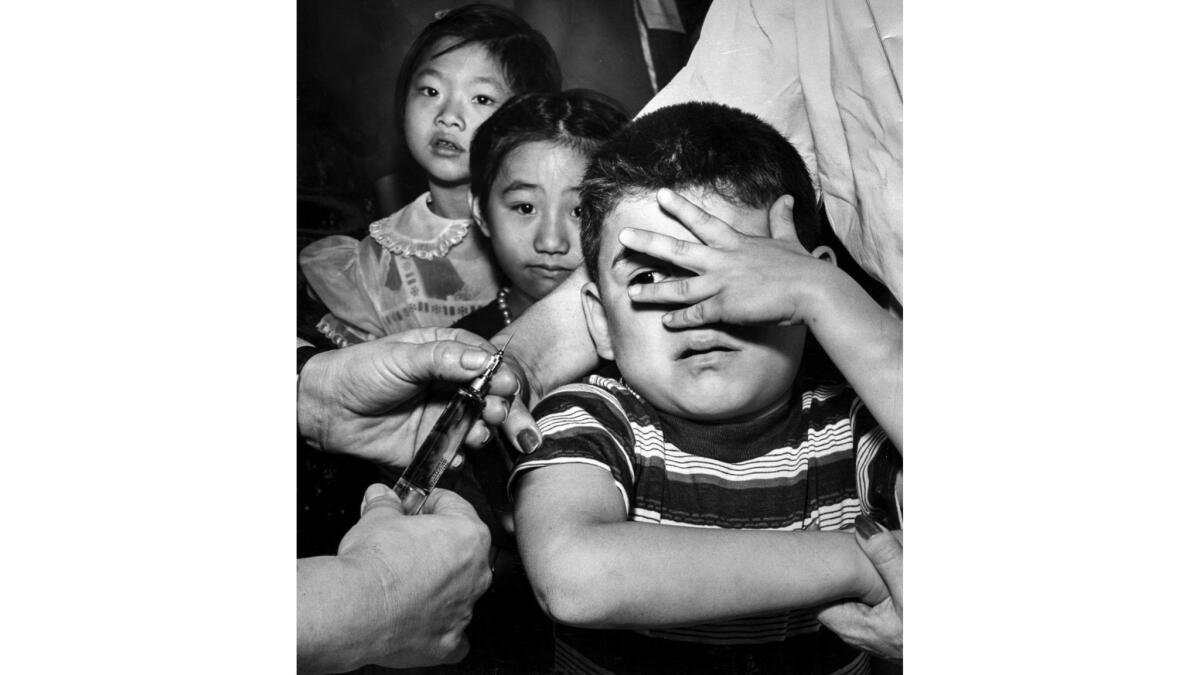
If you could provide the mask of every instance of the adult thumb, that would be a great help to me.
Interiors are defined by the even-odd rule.
[[[903,598],[902,580],[903,576],[903,546],[894,534],[869,517],[861,514],[856,520],[856,539],[861,548],[874,565],[888,589],[898,614],[902,616]]]
[[[365,491],[363,500],[360,506],[360,519],[365,519],[371,511],[376,511],[376,518],[380,514],[393,510],[398,513],[403,514],[403,506],[398,496],[385,485],[377,483],[369,486]]]
[[[479,520],[474,507],[459,495],[446,489],[435,488],[430,494],[423,508],[423,513],[427,514],[446,515],[465,518],[473,520]]]
[[[768,214],[769,219],[768,223],[771,238],[791,242],[799,242],[795,227],[793,215],[794,199],[791,195],[783,195],[776,200],[771,207]]]

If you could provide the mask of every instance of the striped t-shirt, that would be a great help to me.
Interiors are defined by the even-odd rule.
[[[620,381],[593,375],[586,383],[563,386],[544,399],[534,411],[545,441],[537,452],[522,459],[514,472],[512,486],[523,472],[554,464],[585,463],[608,470],[624,499],[630,521],[724,529],[833,530],[852,528],[855,517],[865,510],[889,527],[899,527],[899,504],[895,497],[900,456],[848,384],[819,384],[801,379],[788,406],[766,418],[742,423],[703,424],[658,412]],[[847,673],[867,672],[867,658],[847,646],[816,622],[812,611],[796,610],[717,623],[640,631],[589,630],[558,627],[557,667],[566,672],[740,672]]]

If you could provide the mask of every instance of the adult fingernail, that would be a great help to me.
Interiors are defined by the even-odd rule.
[[[628,228],[624,228],[618,232],[618,238],[619,242],[628,246],[633,237],[632,231]]]
[[[795,199],[790,195],[786,195],[786,207],[790,210],[794,208]]]
[[[628,292],[629,296],[635,298],[639,296],[642,292],[642,287],[640,284],[629,286]]]
[[[472,349],[465,350],[460,359],[460,364],[467,369],[477,369],[482,367],[491,356],[482,350]]]
[[[527,427],[519,433],[517,439],[523,453],[527,455],[532,453],[537,450],[541,442],[536,431]]]
[[[855,520],[855,528],[858,535],[867,540],[876,535],[886,531],[883,526],[868,516],[859,514]]]

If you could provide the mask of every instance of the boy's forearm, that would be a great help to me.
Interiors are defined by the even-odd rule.
[[[536,588],[549,590],[549,594],[538,593],[551,615],[562,622],[587,627],[658,627],[724,620],[742,616],[816,606],[841,599],[865,597],[877,583],[877,576],[849,532],[775,532],[697,528],[621,522],[580,526],[542,543],[548,555],[522,549],[531,558],[530,574]]]
[[[902,322],[878,304],[842,270],[830,267],[827,283],[821,284],[811,305],[813,311],[804,319],[811,333],[819,342],[865,404],[897,449],[902,452],[903,348]]]

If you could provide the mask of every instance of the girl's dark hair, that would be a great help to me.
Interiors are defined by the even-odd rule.
[[[489,191],[507,155],[516,148],[529,142],[546,141],[570,147],[589,157],[609,138],[628,122],[629,116],[621,104],[611,97],[589,89],[574,89],[558,93],[530,93],[512,98],[479,127],[471,143],[470,154],[471,191],[481,203],[486,204]]]
[[[425,27],[410,47],[403,61],[397,78],[394,98],[396,126],[403,138],[405,104],[415,69],[427,58],[433,58],[470,44],[481,44],[498,62],[511,90],[516,94],[534,91],[558,91],[561,87],[561,73],[556,55],[545,37],[512,11],[488,4],[471,4],[446,11]],[[452,42],[435,55],[426,53],[442,38],[454,38]]]

